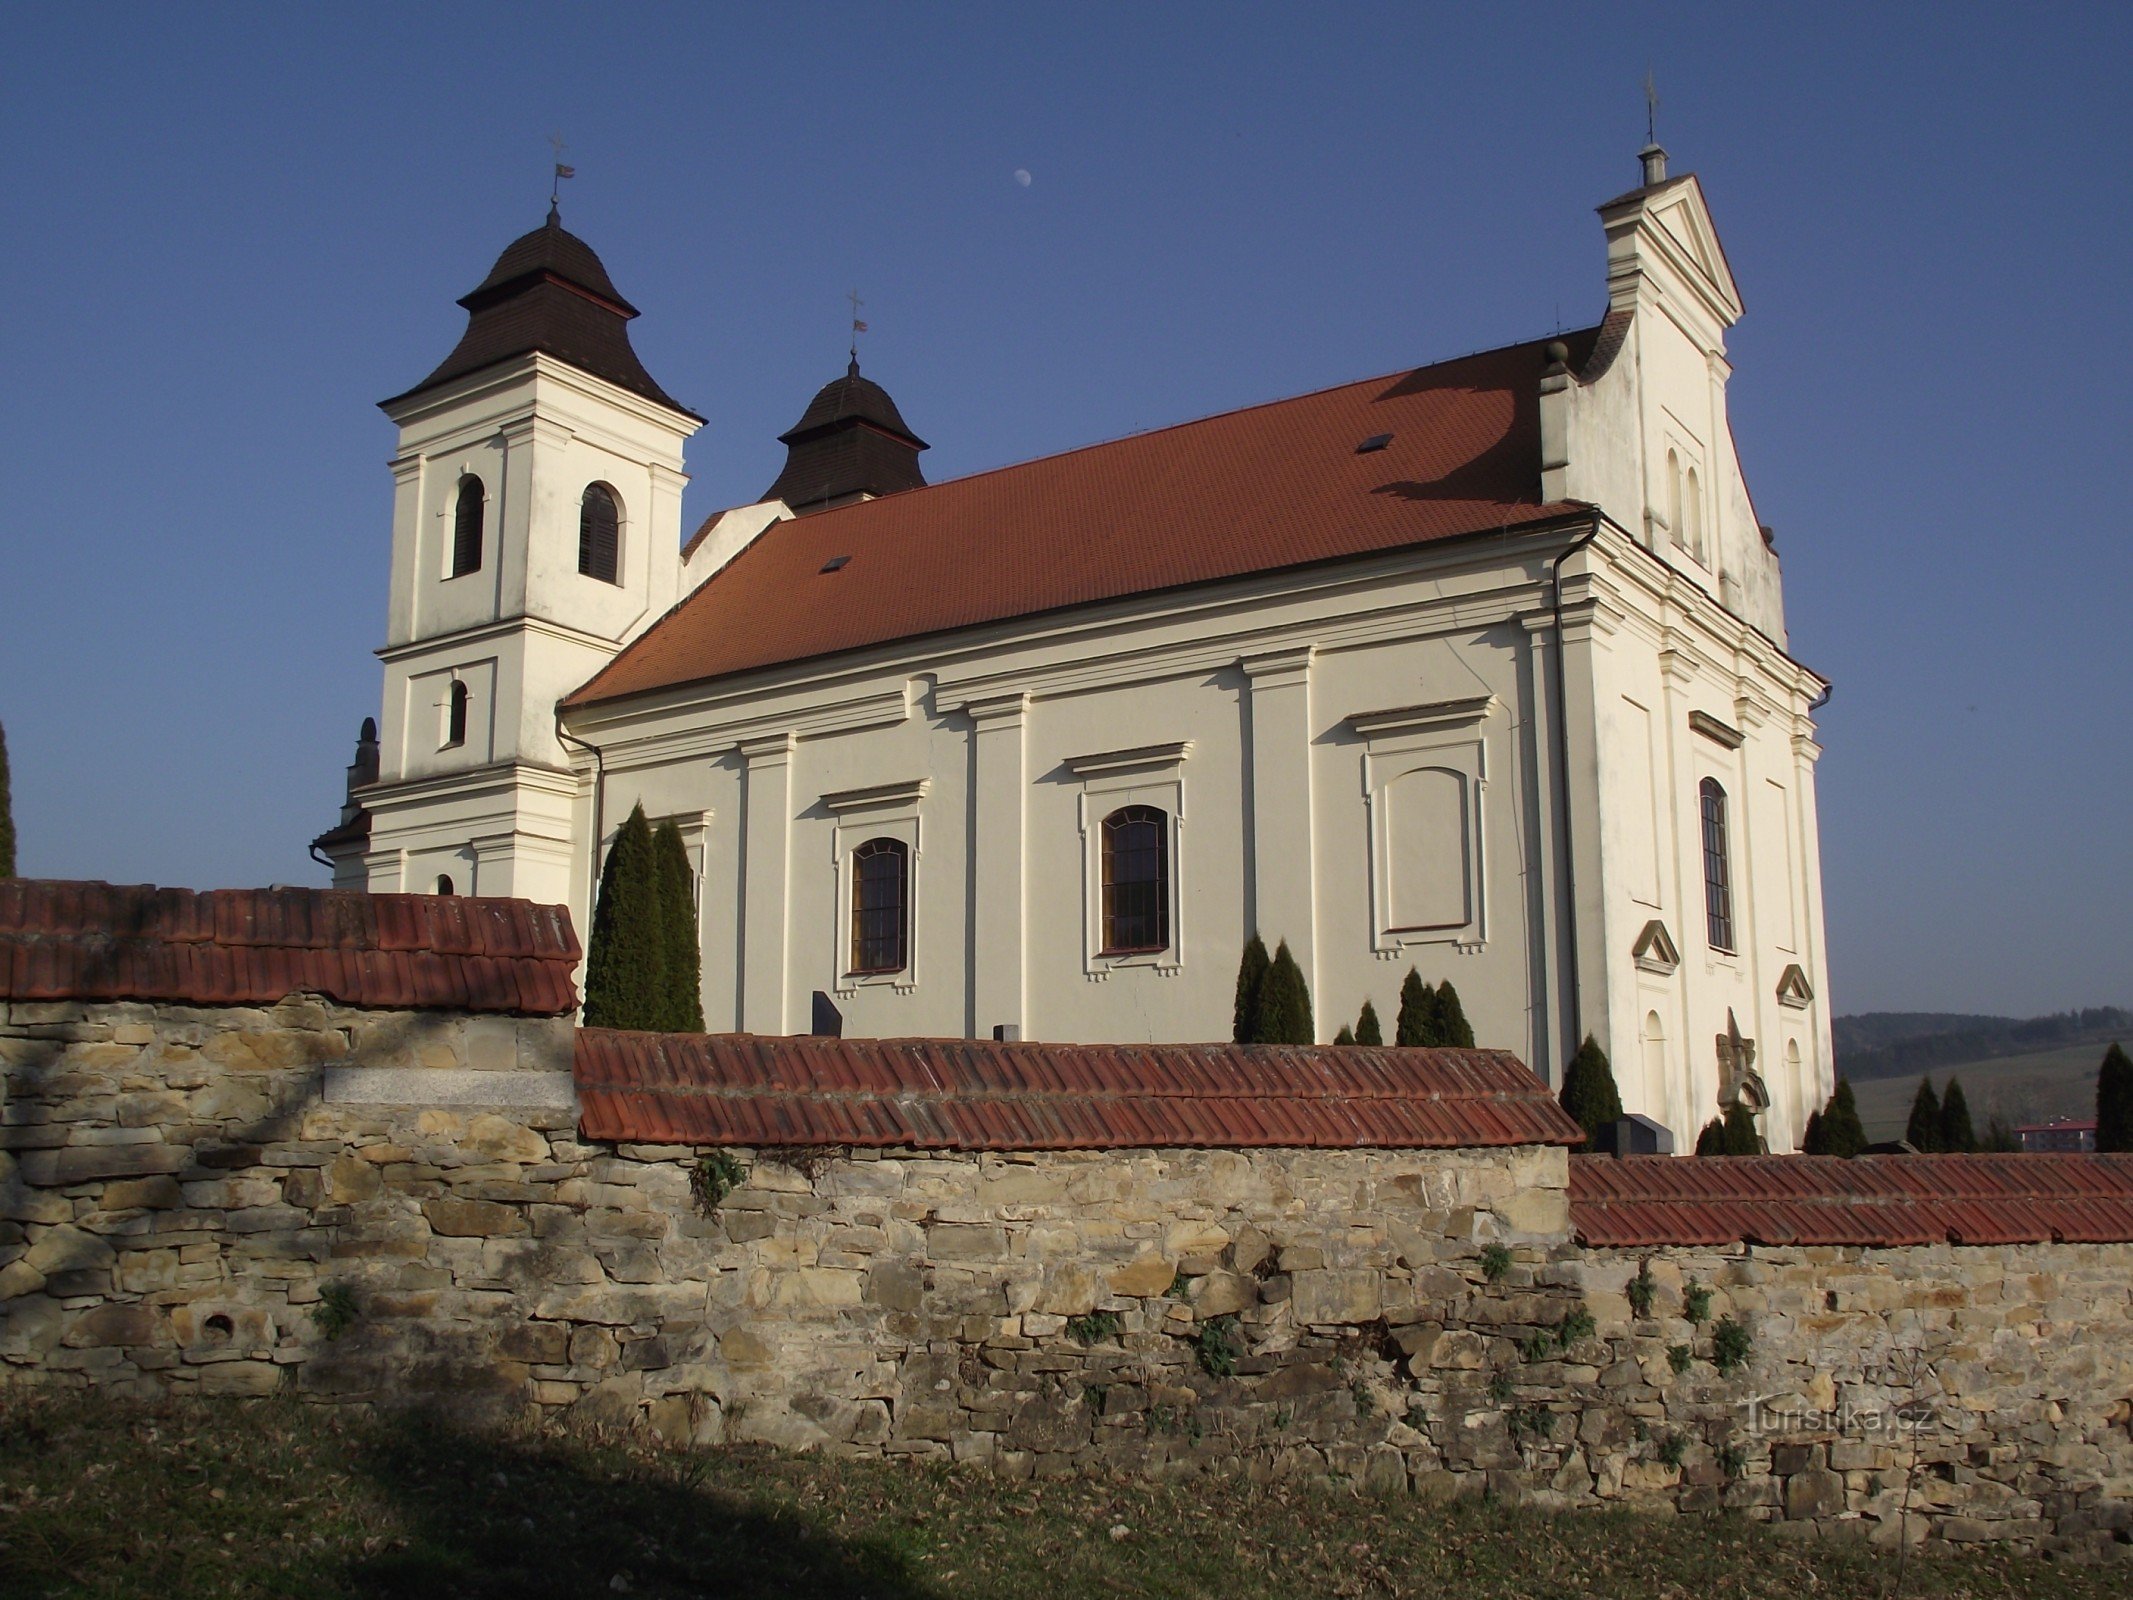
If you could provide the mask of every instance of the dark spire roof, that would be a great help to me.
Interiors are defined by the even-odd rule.
[[[861,376],[854,356],[845,375],[818,390],[795,427],[778,437],[788,448],[787,463],[763,498],[781,500],[797,511],[839,503],[860,494],[879,496],[926,485],[917,455],[929,446],[908,429],[893,400],[879,384]]]
[[[470,313],[466,331],[446,360],[418,385],[384,404],[390,405],[498,363],[538,350],[662,405],[690,415],[651,378],[631,347],[626,325],[639,311],[620,295],[592,247],[563,228],[553,203],[543,226],[510,243],[481,284],[457,302]]]

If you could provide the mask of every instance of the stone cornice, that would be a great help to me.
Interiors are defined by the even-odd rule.
[[[1075,776],[1086,778],[1091,776],[1136,769],[1178,766],[1190,755],[1195,741],[1186,739],[1119,750],[1068,757],[1063,763]]]

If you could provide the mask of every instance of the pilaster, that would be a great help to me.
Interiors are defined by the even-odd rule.
[[[968,1027],[974,1037],[989,1037],[994,1027],[1009,1026],[1030,1038],[1033,1021],[1027,1014],[1025,868],[1024,860],[1027,789],[1027,719],[1030,695],[1017,691],[968,704],[974,728],[976,774],[971,801],[974,843],[971,936],[973,982]]]
[[[1270,943],[1285,939],[1314,994],[1323,990],[1317,966],[1310,697],[1310,645],[1241,659],[1250,689],[1250,786],[1253,804],[1250,924]]]
[[[741,1030],[758,1034],[781,1035],[787,1032],[788,915],[792,764],[797,739],[788,732],[744,741],[739,748],[745,764],[742,858]]]

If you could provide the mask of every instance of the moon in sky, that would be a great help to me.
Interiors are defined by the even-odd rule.
[[[1013,175],[1017,184],[1025,188],[1029,187],[1032,183],[1032,174],[1026,169],[1016,169]]]

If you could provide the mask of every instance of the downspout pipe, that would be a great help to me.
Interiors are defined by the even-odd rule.
[[[1593,525],[1567,545],[1551,563],[1550,577],[1555,651],[1553,691],[1555,717],[1556,817],[1559,844],[1570,901],[1564,922],[1568,981],[1566,996],[1571,1055],[1575,1053],[1583,1037],[1574,834],[1570,816],[1568,705],[1561,571],[1564,563],[1596,540],[1605,525],[1627,532],[1596,507]],[[1567,1068],[1568,1055],[1558,1071],[1558,1087]]]
[[[588,923],[584,938],[589,942],[591,919],[597,906],[601,864],[598,846],[603,835],[604,777],[604,755],[602,749],[565,731],[561,710],[559,706],[555,716],[555,731],[559,742],[577,747],[592,754],[595,762],[596,772],[592,803],[592,825],[589,849],[590,863],[587,908]]]

